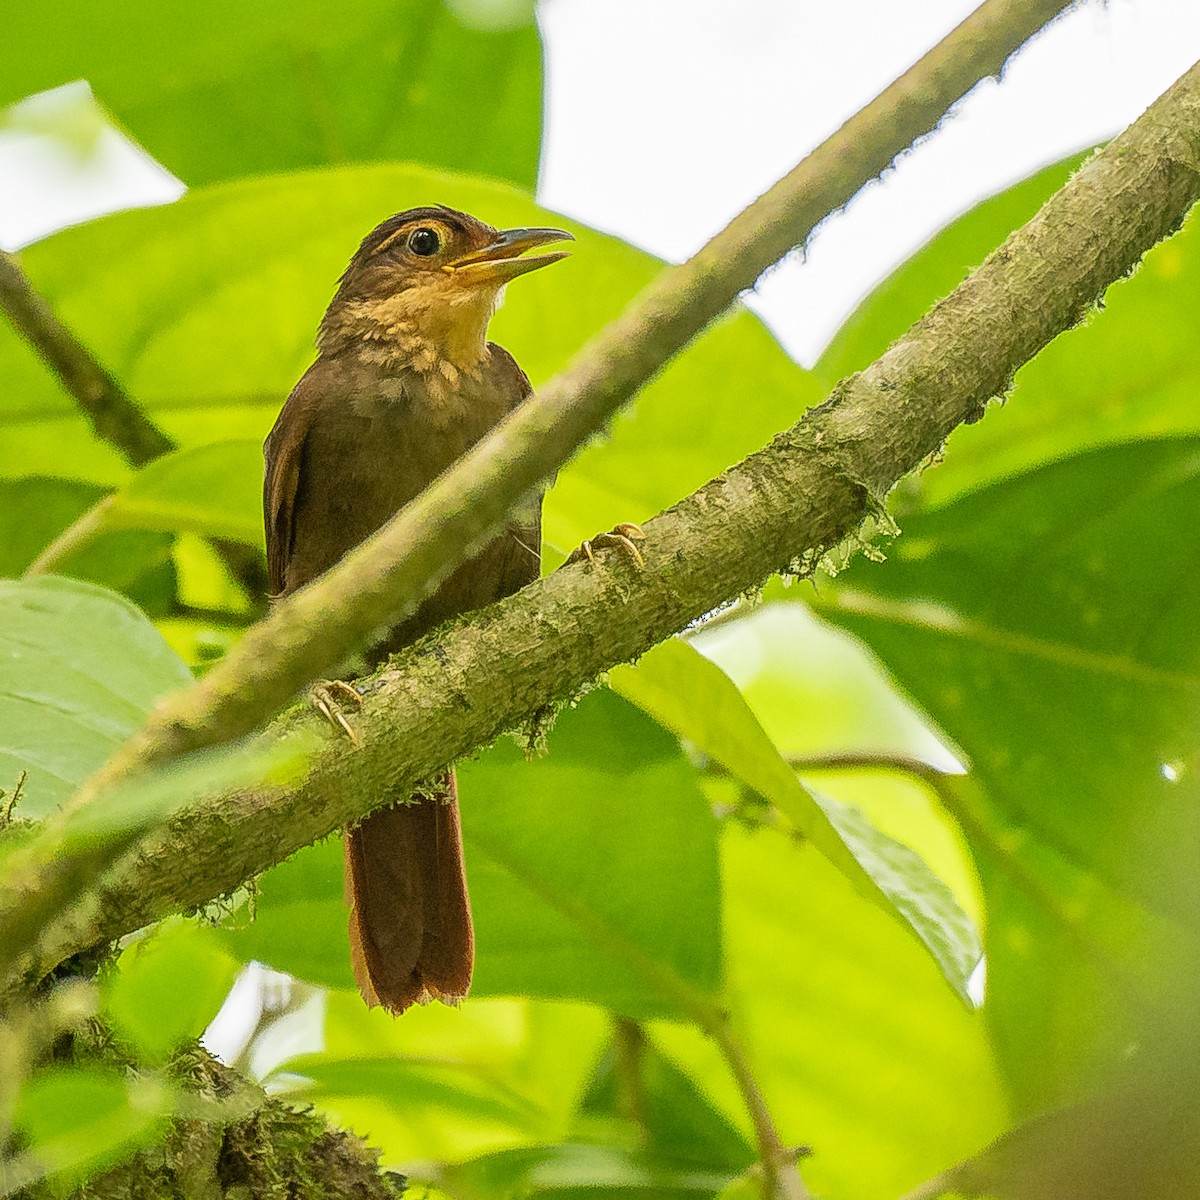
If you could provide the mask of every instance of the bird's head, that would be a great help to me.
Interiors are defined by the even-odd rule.
[[[568,256],[564,250],[529,256],[526,251],[572,239],[571,233],[551,228],[496,229],[465,213],[442,206],[411,209],[389,218],[367,235],[351,261],[321,325],[318,343],[323,352],[335,353],[352,346],[382,362],[435,372],[445,363],[458,370],[473,368],[485,355],[487,326],[507,281]]]

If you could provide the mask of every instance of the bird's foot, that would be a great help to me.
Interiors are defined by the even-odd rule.
[[[624,522],[617,525],[611,530],[584,541],[566,560],[568,564],[585,560],[595,562],[594,551],[602,548],[617,547],[621,549],[640,567],[644,565],[644,560],[635,542],[646,540],[646,534],[639,525],[631,522]]]
[[[342,711],[342,698],[352,701],[356,708],[361,709],[364,697],[350,684],[341,680],[331,681],[319,681],[310,688],[308,695],[310,702],[335,728],[343,732],[355,746],[361,746],[361,742],[353,726]]]

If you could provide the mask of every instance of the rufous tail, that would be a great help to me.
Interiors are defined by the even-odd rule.
[[[469,991],[474,957],[474,939],[465,872],[455,776],[449,771],[437,793],[376,811],[344,834],[346,903],[351,907],[349,926],[352,968],[364,1001],[398,1014],[414,1004],[437,999],[450,1004],[459,1004]]]

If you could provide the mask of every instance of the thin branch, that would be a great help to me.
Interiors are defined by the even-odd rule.
[[[156,426],[114,377],[68,327],[64,325],[41,294],[33,286],[16,256],[0,249],[0,310],[43,360],[88,417],[97,436],[115,447],[133,467],[138,468],[177,448],[175,442]],[[260,554],[251,547],[223,539],[210,540],[222,562],[254,603],[267,589],[267,576]],[[103,530],[103,522],[84,524],[91,514],[86,514],[60,537],[26,573],[50,572],[49,558],[56,562]]]
[[[617,1096],[617,1106],[619,1113],[637,1127],[640,1142],[644,1148],[650,1140],[645,1074],[646,1035],[640,1021],[614,1014],[613,1023],[614,1070]]]
[[[42,296],[34,289],[15,256],[0,249],[0,308],[63,383],[89,418],[97,435],[117,448],[132,465],[141,466],[175,449],[175,443],[145,415],[116,379],[59,320]]]
[[[145,729],[113,759],[100,779],[110,779],[147,762],[239,737],[253,730],[313,679],[329,673],[359,649],[365,637],[410,612],[446,576],[500,530],[507,515],[575,454],[662,366],[720,314],[774,262],[807,239],[815,226],[891,163],[914,140],[934,128],[949,107],[982,78],[1000,71],[1006,60],[1045,23],[1068,6],[1067,0],[988,0],[943,41],[715,237],[684,266],[664,272],[615,322],[589,343],[569,367],[503,423],[378,533],[316,584],[285,600],[192,690],[160,707]]]
[[[95,504],[84,512],[45,547],[37,557],[28,565],[23,574],[28,577],[55,572],[64,561],[78,550],[89,543],[105,530],[114,497],[110,494],[103,497]]]
[[[961,420],[978,417],[989,397],[1004,391],[1017,368],[1060,331],[1069,327],[1158,240],[1175,229],[1200,193],[1200,65],[1081,170],[1033,218],[867,370],[838,386],[832,397],[774,442],[646,525],[645,566],[639,570],[618,556],[564,568],[508,599],[413,646],[365,683],[366,703],[357,723],[363,750],[332,739],[298,788],[227,794],[186,811],[100,884],[72,920],[57,923],[28,957],[28,970],[43,973],[74,952],[227,892],[303,846],[363,816],[381,796],[393,795],[521,722],[527,714],[590,685],[603,670],[640,653],[782,568],[810,571],[825,551],[853,533],[893,483],[923,462]],[[333,574],[301,594],[295,645],[306,645],[327,627],[324,610],[341,605],[347,581]],[[293,714],[274,728],[282,736],[305,719]],[[270,653],[249,632],[251,654]],[[240,675],[221,684],[236,691]]]
[[[809,1200],[809,1194],[804,1185],[797,1166],[798,1160],[806,1152],[805,1148],[788,1148],[783,1144],[763,1095],[743,1050],[726,1016],[719,1014],[717,1019],[705,1025],[705,1030],[715,1041],[732,1074],[752,1120],[758,1145],[763,1181],[764,1200]]]
[[[28,777],[27,771],[21,770],[17,782],[11,796],[5,801],[7,793],[4,788],[0,788],[0,802],[4,802],[3,807],[0,811],[0,832],[12,824],[14,812],[20,802],[22,791]]]

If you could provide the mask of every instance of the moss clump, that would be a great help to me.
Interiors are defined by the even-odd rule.
[[[351,1132],[336,1129],[310,1108],[296,1108],[263,1093],[195,1045],[175,1058],[167,1074],[185,1095],[179,1111],[188,1111],[187,1097],[194,1100],[197,1117],[181,1116],[171,1121],[164,1138],[67,1193],[61,1182],[40,1184],[17,1194],[21,1200],[184,1200],[399,1200],[407,1186],[403,1176],[379,1169],[377,1152]],[[76,1039],[76,1060],[108,1061],[111,1048],[106,1039]],[[214,1119],[223,1104],[231,1119]]]

